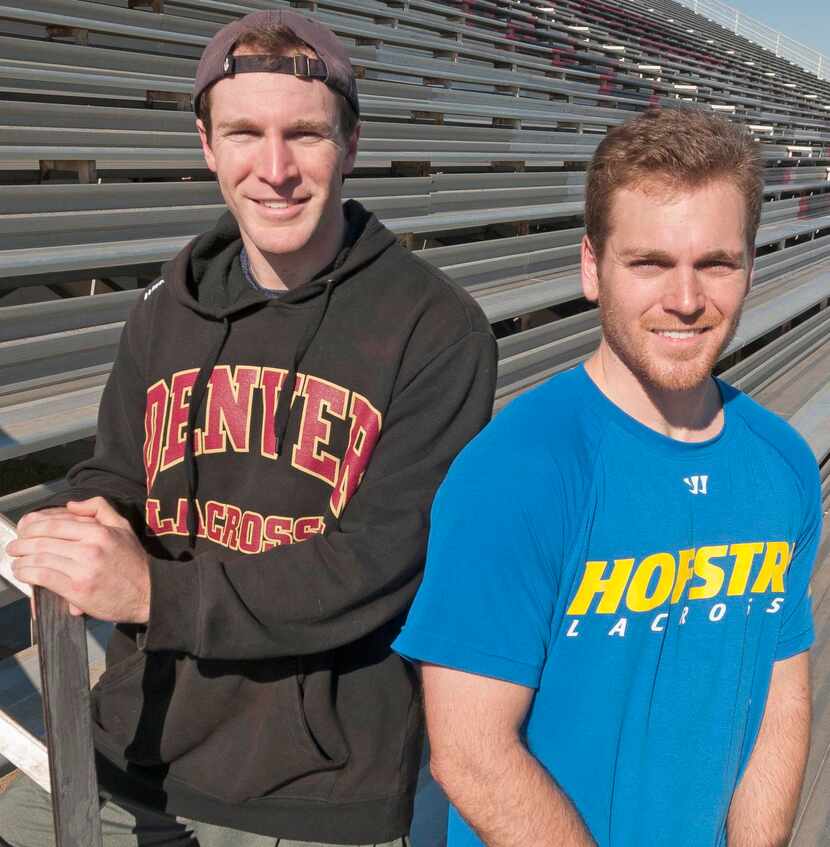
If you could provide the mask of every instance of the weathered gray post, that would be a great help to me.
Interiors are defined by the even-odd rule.
[[[15,579],[5,547],[16,535],[16,526],[0,514],[0,575],[34,600],[48,768],[57,847],[102,847],[99,804],[93,745],[87,644],[84,617],[70,615],[67,601],[44,589],[31,587]],[[0,737],[5,755],[45,788],[46,782],[43,744],[23,726],[0,711]]]
[[[92,740],[90,693],[86,632],[83,617],[70,615],[65,599],[38,587],[35,591],[35,599],[43,704],[54,820],[57,847],[102,847],[98,792]]]

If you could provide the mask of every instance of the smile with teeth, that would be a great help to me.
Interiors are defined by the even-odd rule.
[[[298,205],[303,201],[300,200],[256,200],[257,204],[273,209],[283,209]]]
[[[655,329],[651,331],[662,337],[680,340],[692,338],[700,335],[708,331],[708,327],[703,328],[679,330],[665,330]]]

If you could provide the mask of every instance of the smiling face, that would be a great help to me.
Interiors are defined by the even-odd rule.
[[[745,200],[731,181],[717,179],[696,188],[679,188],[670,192],[664,183],[653,182],[644,186],[617,189],[611,203],[610,230],[601,259],[595,256],[587,237],[583,240],[582,257],[583,290],[587,298],[599,304],[603,335],[600,352],[613,370],[612,378],[622,382],[636,380],[645,391],[690,391],[706,383],[718,358],[735,333],[749,285],[751,266],[744,235]]]
[[[211,131],[209,139],[202,123],[197,121],[206,164],[216,174],[225,202],[240,226],[241,235],[259,283],[275,287],[304,281],[334,258],[341,245],[343,229],[341,181],[352,169],[356,155],[359,131],[347,140],[340,136],[337,96],[320,81],[303,80],[290,75],[274,73],[245,73],[219,81],[210,91]]]

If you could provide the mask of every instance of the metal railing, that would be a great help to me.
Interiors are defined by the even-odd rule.
[[[735,33],[750,40],[780,57],[800,66],[821,79],[830,80],[830,57],[798,41],[727,4],[718,0],[675,0],[680,4]]]

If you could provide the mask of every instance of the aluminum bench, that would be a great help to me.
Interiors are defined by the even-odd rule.
[[[0,313],[0,375],[0,458],[9,458],[92,434],[98,398],[122,328],[121,320],[104,323],[137,298],[141,292],[127,292],[90,299],[101,312],[90,325],[77,323],[80,314],[86,321],[92,316],[71,302],[45,305],[42,327],[50,326],[51,333],[32,336],[36,310],[30,307],[12,307]],[[424,255],[452,274],[463,265],[459,278],[477,296],[491,321],[580,297],[575,250],[579,230],[548,235],[546,253],[540,253],[542,238],[533,236],[531,245],[508,244],[509,260],[500,282],[486,264],[492,255],[479,259],[483,278],[470,274],[469,255],[450,247]],[[729,353],[749,343],[774,327],[773,317],[782,323],[830,296],[830,272],[817,272],[830,254],[830,237],[760,257],[750,304]],[[560,321],[501,340],[503,352],[549,333],[561,333],[569,324]],[[500,398],[511,396],[525,384],[516,382],[513,362],[504,362],[500,378]],[[552,365],[547,351],[532,343],[534,369],[540,360],[545,366],[532,372],[533,379],[564,363],[559,356]],[[527,269],[528,275],[518,275],[510,264]],[[596,314],[580,318],[596,325]],[[72,370],[66,373],[65,361],[72,361]],[[538,248],[519,253],[523,246]],[[774,305],[761,309],[773,297]],[[558,234],[559,244],[550,246]]]

